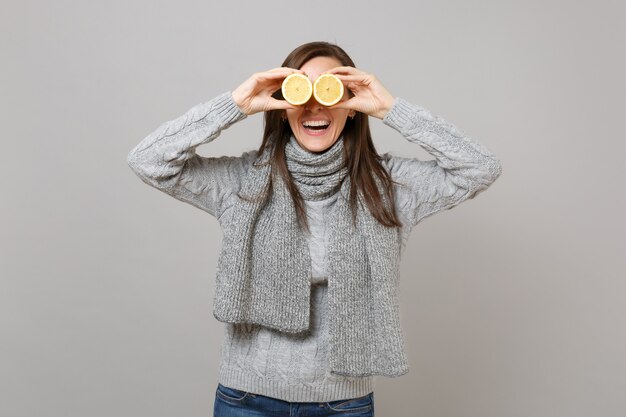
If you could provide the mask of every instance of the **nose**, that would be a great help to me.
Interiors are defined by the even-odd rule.
[[[324,107],[324,106],[317,101],[313,95],[312,95],[308,102],[304,104],[305,109],[309,111],[318,111]]]

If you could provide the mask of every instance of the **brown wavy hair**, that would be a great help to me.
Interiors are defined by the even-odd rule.
[[[382,158],[377,152],[373,143],[367,114],[357,111],[353,118],[348,118],[342,132],[344,136],[344,154],[351,182],[349,197],[349,203],[352,213],[353,224],[356,225],[357,193],[361,195],[363,201],[372,215],[380,223],[388,227],[397,227],[402,226],[397,216],[393,193],[394,182],[382,164]],[[264,112],[264,132],[258,155],[261,155],[266,147],[270,147],[271,153],[272,175],[281,175],[293,200],[299,224],[309,230],[303,200],[287,167],[284,148],[292,133],[290,125],[281,120],[283,110],[278,109]],[[337,45],[323,41],[314,41],[299,46],[287,56],[281,66],[298,69],[311,59],[320,56],[336,58],[343,66],[356,67],[353,61],[343,49]],[[282,101],[282,92],[280,88],[271,96]],[[272,186],[271,178],[268,189],[262,198],[269,198]],[[353,93],[348,89],[348,96],[352,97]],[[380,190],[376,185],[376,181],[380,182]],[[384,205],[383,196],[389,203]]]

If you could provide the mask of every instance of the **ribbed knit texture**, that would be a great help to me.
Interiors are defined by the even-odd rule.
[[[273,177],[274,187],[268,202],[261,199],[251,202],[239,198],[234,205],[233,224],[226,227],[233,232],[225,235],[217,268],[216,289],[214,300],[214,316],[220,321],[234,323],[255,323],[282,331],[296,333],[309,329],[310,311],[309,307],[311,266],[309,251],[296,219],[295,207],[282,179],[277,175]],[[288,167],[304,199],[316,200],[336,193],[347,172],[343,159],[343,140],[337,140],[332,148],[321,154],[316,154],[306,151],[289,141],[285,149]],[[252,167],[242,181],[241,194],[248,197],[258,196],[266,191],[270,181],[271,165],[265,164],[258,168]],[[259,161],[268,161],[270,156],[268,147]]]
[[[312,285],[311,302],[311,330],[303,335],[293,335],[254,325],[241,325],[225,324],[224,336],[221,347],[219,381],[224,385],[288,401],[331,401],[362,396],[374,391],[375,381],[373,376],[353,377],[333,375],[329,371],[329,335],[327,261],[327,251],[330,228],[327,222],[328,214],[337,200],[337,192],[324,200],[305,200],[305,207],[311,233],[306,235],[311,257],[311,281]],[[401,202],[406,197],[401,194],[398,197]]]
[[[129,166],[146,183],[180,200],[193,205],[215,216],[227,235],[235,200],[232,196],[242,187],[242,181],[256,157],[256,151],[246,152],[240,156],[202,157],[195,153],[195,148],[214,139],[231,124],[246,117],[235,104],[229,91],[209,101],[198,105],[178,118],[163,124],[138,144],[128,155]],[[393,179],[404,185],[395,188],[396,205],[404,224],[402,241],[405,242],[409,231],[423,219],[437,212],[451,208],[483,191],[501,175],[501,164],[486,148],[463,135],[457,128],[419,106],[397,97],[392,110],[383,118],[384,123],[398,131],[408,140],[419,145],[436,158],[428,161],[384,154],[383,160]],[[335,394],[340,388],[326,382],[317,387],[329,387],[325,394],[299,394],[289,394],[299,398],[321,398],[336,399]],[[277,375],[276,379],[257,380],[259,386],[281,385],[289,388],[290,382],[287,375]],[[356,396],[364,390],[348,389],[344,398]],[[289,359],[276,357],[277,362]],[[301,390],[297,384],[293,391]],[[244,389],[242,385],[233,387]]]
[[[304,200],[311,233],[306,235],[312,261],[311,326],[310,331],[303,335],[295,335],[281,332],[255,325],[226,324],[221,350],[219,382],[225,385],[288,401],[330,401],[361,396],[373,391],[374,387],[373,377],[355,377],[337,376],[329,374],[329,321],[327,305],[327,295],[328,291],[326,252],[328,244],[329,229],[326,219],[337,198],[336,193],[322,200]]]
[[[340,185],[338,200],[328,218],[331,229],[328,254],[329,304],[331,348],[330,363],[332,373],[352,376],[382,375],[399,376],[409,371],[400,321],[397,289],[401,243],[400,229],[381,225],[363,204],[359,204],[354,225],[348,200],[350,181],[344,161],[343,141],[340,137],[331,148],[320,154],[309,152],[287,141],[285,149],[289,169],[304,199],[321,199]],[[222,251],[218,262],[213,315],[220,321],[234,323],[254,323],[285,332],[297,333],[307,331],[310,325],[310,288],[311,262],[307,245],[298,225],[293,201],[282,178],[276,174],[273,179],[273,190],[268,201],[239,199],[234,204],[233,224],[226,227],[233,232],[224,237]],[[271,164],[251,167],[242,182],[241,193],[248,197],[263,195],[270,181]],[[271,158],[269,146],[259,160],[267,161]]]

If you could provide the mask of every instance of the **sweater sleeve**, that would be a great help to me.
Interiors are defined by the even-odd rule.
[[[131,150],[127,156],[127,163],[135,174],[147,184],[179,200],[190,204],[218,218],[221,216],[222,204],[236,188],[248,162],[256,151],[247,152],[240,156],[203,157],[194,152],[197,146],[210,142],[219,136],[222,130],[247,117],[236,104],[232,98],[232,94],[229,90],[206,102],[196,105],[180,117],[162,124]]]
[[[397,130],[409,141],[419,145],[436,159],[426,161],[415,158],[388,156],[387,163],[392,179],[404,185],[396,188],[399,209],[412,227],[425,218],[440,211],[451,209],[466,200],[471,199],[489,187],[502,173],[502,166],[499,160],[484,146],[466,136],[454,126],[420,106],[396,96],[393,106],[383,119],[383,123]]]

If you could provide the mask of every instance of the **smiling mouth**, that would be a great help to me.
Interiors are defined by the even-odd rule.
[[[309,134],[315,135],[319,135],[325,133],[332,123],[333,122],[327,121],[320,121],[318,122],[304,122],[301,124],[304,130]]]

